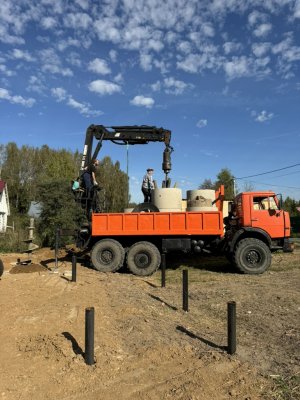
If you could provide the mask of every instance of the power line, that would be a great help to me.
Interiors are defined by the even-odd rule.
[[[249,183],[253,183],[269,186],[277,187],[286,188],[300,190],[300,188],[298,187],[286,186],[282,185],[278,185],[266,183],[254,181],[249,181]]]
[[[277,169],[270,171],[265,172],[253,175],[242,177],[237,177],[234,179],[241,179],[241,180],[243,179],[259,176],[272,173],[295,167],[300,165],[300,163],[299,163],[289,166]]]

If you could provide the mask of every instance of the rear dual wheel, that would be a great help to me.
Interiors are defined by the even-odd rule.
[[[161,256],[157,247],[150,242],[145,241],[141,241],[132,245],[129,249],[127,255],[127,265],[129,270],[134,274],[140,276],[148,276],[153,274],[159,267],[161,263]],[[125,250],[119,242],[113,239],[102,239],[95,244],[91,251],[91,262],[95,269],[101,272],[114,272],[120,269],[124,263],[125,255]]]
[[[145,241],[141,241],[132,245],[129,249],[127,255],[127,264],[128,268],[133,274],[141,276],[148,276],[153,274],[159,267],[161,263],[161,257],[160,253],[158,249],[155,245],[150,242]]]
[[[91,251],[91,262],[95,269],[101,272],[114,272],[121,268],[124,262],[125,255],[125,251],[121,244],[117,241],[113,239],[102,239],[96,243],[93,247]]]

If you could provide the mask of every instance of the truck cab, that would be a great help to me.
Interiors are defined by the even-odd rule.
[[[238,195],[235,200],[236,210],[238,221],[238,226],[247,228],[252,228],[261,231],[273,241],[290,237],[290,220],[288,212],[280,209],[280,204],[275,192],[245,192]]]
[[[227,251],[228,257],[239,270],[245,273],[255,274],[264,272],[271,264],[271,252],[277,250],[281,249],[286,252],[293,250],[289,241],[290,233],[290,219],[288,213],[280,208],[280,203],[275,193],[269,191],[267,192],[244,192],[237,195],[232,204],[232,209],[230,213],[230,217],[226,219],[226,235]]]

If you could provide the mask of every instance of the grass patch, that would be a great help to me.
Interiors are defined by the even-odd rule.
[[[295,375],[290,377],[277,376],[279,377],[274,377],[274,385],[270,394],[272,399],[277,400],[298,400],[300,397],[300,377],[299,375]]]

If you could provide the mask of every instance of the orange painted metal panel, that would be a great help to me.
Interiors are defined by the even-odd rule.
[[[176,212],[154,213],[117,213],[93,214],[92,219],[92,236],[115,236],[119,235],[123,236],[130,235],[218,235],[223,236],[223,219],[222,212]]]

